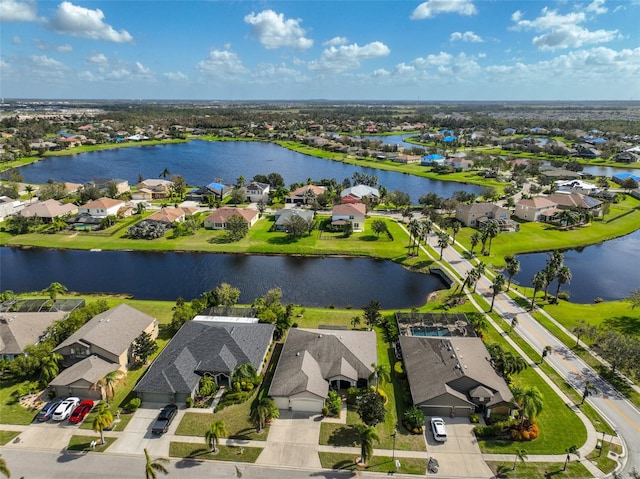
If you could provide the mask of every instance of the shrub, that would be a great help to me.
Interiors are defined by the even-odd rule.
[[[328,394],[327,401],[327,405],[329,412],[333,415],[338,416],[340,413],[342,401],[339,395],[336,391],[331,390]]]
[[[396,361],[394,365],[394,373],[399,377],[404,377],[405,375],[404,367],[402,361]]]
[[[562,300],[568,301],[570,298],[570,292],[566,291],[563,291],[559,293],[557,297]]]
[[[480,419],[480,417],[478,414],[474,413],[471,413],[469,417],[471,423],[475,424],[479,423]]]
[[[601,297],[597,297],[594,299],[594,303],[599,304],[597,303],[602,303],[604,301]]]
[[[423,411],[419,408],[415,406],[405,411],[403,418],[404,423],[408,430],[412,430],[416,428],[420,428],[421,429],[424,424],[425,420],[425,416]]]
[[[325,406],[322,409],[322,414],[325,418],[326,417],[329,415],[329,408]]]
[[[209,396],[215,393],[217,386],[214,380],[211,376],[205,375],[200,379],[199,384],[199,394],[202,396]]]
[[[193,398],[190,396],[186,398],[186,407],[188,408],[192,408],[193,406]]]
[[[355,405],[357,401],[357,397],[360,395],[361,391],[355,387],[351,387],[347,389],[347,404],[351,405]]]
[[[132,398],[124,407],[125,410],[129,412],[135,412],[140,407],[141,403],[141,399],[139,398]]]

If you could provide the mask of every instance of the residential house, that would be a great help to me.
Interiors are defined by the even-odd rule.
[[[207,229],[226,229],[228,220],[234,216],[238,216],[243,219],[249,228],[251,228],[259,218],[259,213],[257,210],[246,208],[237,208],[225,206],[217,209],[204,219],[204,227]]]
[[[45,201],[33,203],[26,206],[21,210],[19,214],[24,217],[36,217],[40,218],[45,222],[50,222],[57,218],[78,213],[79,208],[74,203],[64,204],[57,200],[53,199],[50,199]]]
[[[481,203],[476,203],[459,205],[457,206],[455,215],[456,219],[466,226],[471,227],[478,227],[488,220],[501,220],[505,221],[510,220],[510,211],[507,209],[492,203],[485,202]]]
[[[305,185],[294,190],[286,199],[286,203],[292,203],[298,205],[306,205],[313,201],[317,196],[326,192],[326,187],[322,186],[310,185]]]
[[[351,223],[353,232],[363,232],[365,228],[366,205],[362,203],[353,203],[349,204],[343,204],[335,205],[332,210],[332,225],[337,226],[345,225],[347,223]]]
[[[275,216],[274,230],[280,232],[284,232],[288,231],[288,225],[290,220],[292,216],[297,216],[301,217],[304,221],[308,223],[314,220],[315,212],[310,210],[304,210],[295,208],[297,209],[282,209],[276,212],[274,218]]]
[[[46,330],[54,321],[63,319],[68,312],[62,311],[60,312],[35,312],[31,313],[23,312],[6,312],[0,313],[0,359],[5,359],[10,360],[19,355],[23,354],[25,347],[39,342]]]
[[[444,164],[445,159],[444,156],[436,154],[429,154],[424,156],[423,156],[421,160],[421,165],[426,166],[431,166],[435,164]]]
[[[361,203],[365,198],[372,201],[376,201],[380,199],[380,193],[378,189],[367,185],[360,184],[347,188],[343,189],[340,194],[342,203]]]
[[[165,179],[146,179],[136,185],[136,190],[132,192],[132,200],[145,200],[149,201],[152,200],[163,199],[167,197],[174,183]]]
[[[560,191],[558,192],[547,196],[548,199],[556,204],[558,209],[563,210],[577,210],[590,211],[594,217],[599,217],[601,213],[602,202],[595,198],[577,193]]]
[[[278,409],[320,413],[325,404],[329,389],[341,390],[351,387],[364,387],[368,385],[368,379],[373,371],[372,365],[377,363],[376,337],[373,331],[334,330],[320,329],[304,329],[294,328],[289,331],[278,362],[268,394],[275,400]]]
[[[2,221],[7,217],[11,216],[21,211],[24,205],[20,200],[15,200],[6,196],[0,196],[0,221]]]
[[[560,211],[557,204],[545,196],[537,196],[530,199],[521,199],[516,204],[514,216],[527,221],[539,221],[546,222],[557,213]]]
[[[262,201],[267,204],[269,200],[270,186],[269,184],[257,182],[252,182],[245,186],[246,195],[248,201],[255,203]]]
[[[402,164],[413,164],[420,163],[422,159],[422,157],[418,155],[410,155],[403,154],[399,155],[395,155],[391,158],[393,162],[399,163]]]
[[[554,180],[552,181],[561,180],[565,180],[578,179],[582,177],[582,173],[569,170],[561,169],[555,169],[545,169],[540,171],[540,176],[549,180]]]
[[[427,416],[467,417],[473,412],[482,413],[486,418],[493,414],[509,414],[513,396],[504,378],[498,375],[492,365],[490,355],[480,338],[472,337],[436,337],[400,336],[399,342],[405,369],[414,405],[421,408]]]
[[[196,189],[187,192],[186,199],[192,201],[196,201],[206,203],[207,197],[211,197],[217,200],[221,200],[230,195],[234,187],[217,182],[213,182]]]
[[[115,187],[116,196],[130,191],[130,187],[127,180],[123,179],[115,178],[94,178],[85,185],[88,187],[93,187],[97,188],[100,192],[105,193],[109,192],[109,188]]]
[[[254,322],[226,321],[224,317],[219,320],[204,320],[196,319],[186,322],[174,336],[152,364],[134,389],[140,399],[145,402],[184,403],[187,397],[192,397],[196,394],[200,379],[206,375],[211,376],[219,386],[230,386],[233,373],[239,365],[251,363],[259,374],[263,371],[275,328],[272,324]]]
[[[65,369],[61,372],[50,382],[48,386],[58,397],[77,396],[87,399],[97,400],[102,399],[102,391],[96,386],[98,382],[108,374],[120,369],[118,364],[102,359],[96,355],[92,355],[77,363],[72,366]]]
[[[597,193],[599,189],[597,185],[581,180],[576,179],[572,180],[558,180],[554,182],[558,190],[573,193],[577,193],[581,194],[586,195]]]
[[[108,197],[104,197],[99,199],[91,201],[79,207],[77,212],[81,215],[86,214],[96,218],[103,218],[109,216],[116,216],[119,209],[126,205],[125,201],[113,199]]]
[[[164,207],[147,217],[144,221],[153,221],[168,224],[172,224],[175,222],[184,222],[187,215],[192,215],[198,211],[197,208],[187,207]]]
[[[591,145],[587,143],[577,145],[576,150],[576,155],[582,158],[593,159],[601,157],[602,153]]]
[[[447,158],[444,162],[444,164],[450,166],[457,171],[466,171],[470,170],[473,166],[474,161],[464,158],[453,157],[455,158]]]

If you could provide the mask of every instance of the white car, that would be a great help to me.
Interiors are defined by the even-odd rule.
[[[53,421],[62,421],[68,418],[81,401],[78,397],[70,397],[66,399],[57,407],[52,416]]]
[[[436,441],[441,442],[445,442],[447,439],[447,434],[444,420],[439,417],[432,417],[430,421],[433,434]]]

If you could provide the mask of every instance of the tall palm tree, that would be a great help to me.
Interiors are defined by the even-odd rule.
[[[541,393],[537,387],[528,387],[521,390],[518,397],[514,396],[515,401],[519,406],[523,414],[522,418],[522,422],[524,422],[525,417],[531,422],[543,409],[543,398]]]
[[[7,461],[0,456],[0,473],[1,474],[7,478],[10,478],[11,474],[6,462]]]
[[[161,177],[165,179],[172,174],[168,168],[164,168],[162,172],[159,175],[159,177]]]
[[[250,419],[254,424],[259,432],[263,430],[266,423],[270,422],[271,420],[279,417],[279,409],[276,407],[275,402],[272,398],[265,396],[253,404],[250,414]]]
[[[145,447],[144,451],[146,460],[145,469],[145,475],[146,479],[156,479],[159,472],[163,473],[164,475],[168,475],[168,471],[164,464],[169,464],[169,459],[161,457],[152,460],[147,449]]]
[[[557,272],[557,283],[556,298],[556,302],[558,302],[558,297],[562,285],[570,282],[572,278],[572,274],[570,268],[564,264]]]
[[[516,451],[514,463],[512,469],[513,470],[517,469],[516,468],[517,461],[520,460],[521,462],[525,462],[525,461],[528,457],[528,452],[524,449],[518,449]]]
[[[43,293],[47,293],[52,301],[54,301],[57,299],[58,295],[66,293],[68,291],[65,286],[58,282],[52,282],[47,288],[43,290]]]
[[[100,433],[101,444],[105,444],[103,431],[113,423],[113,416],[111,412],[108,408],[106,403],[102,402],[98,407],[97,413],[93,420],[92,427],[93,431]]]
[[[481,240],[481,235],[480,233],[476,231],[470,236],[471,248],[470,252],[473,256],[473,254],[475,248]]]
[[[109,403],[109,400],[113,399],[115,394],[115,390],[117,386],[122,379],[125,374],[120,370],[115,370],[108,373],[103,377],[96,382],[92,387],[95,389],[100,389],[102,398],[106,400],[107,407]]]
[[[376,384],[376,391],[379,387],[379,381],[387,382],[390,381],[390,374],[389,367],[384,364],[379,364],[373,363],[371,366],[373,370],[369,377],[369,381],[375,378]]]
[[[63,358],[60,354],[55,353],[51,353],[43,358],[40,364],[40,382],[42,385],[46,385],[58,375],[59,371],[59,365]]]
[[[412,219],[408,225],[410,235],[409,255],[417,254],[418,246],[419,248],[419,243],[420,225],[416,219]],[[415,248],[415,253],[413,252]]]
[[[573,445],[567,449],[566,450],[566,456],[564,464],[563,471],[566,471],[566,469],[570,460],[570,458],[571,454],[576,455],[579,459],[580,457],[580,452],[577,446]]]
[[[487,256],[490,256],[491,247],[493,238],[495,238],[499,233],[499,229],[498,225],[496,221],[490,220],[485,223],[485,230],[487,234],[489,243],[488,245]]]
[[[546,281],[546,276],[543,271],[538,271],[534,276],[532,281],[534,288],[530,306],[529,311],[533,311],[535,304],[535,299],[537,292],[544,288],[546,284],[547,280]]]
[[[361,454],[360,459],[361,460],[360,465],[366,465],[373,454],[373,445],[374,441],[379,442],[379,436],[377,432],[374,427],[361,426],[360,435]]]
[[[429,245],[428,238],[429,234],[433,231],[433,222],[429,219],[424,219],[422,222],[422,233],[424,241],[426,245]]]
[[[205,441],[207,445],[211,448],[211,452],[216,453],[217,451],[217,447],[218,439],[226,437],[228,435],[224,421],[218,420],[211,424],[209,429],[205,435]]]
[[[25,191],[28,193],[29,197],[29,201],[30,203],[33,198],[33,195],[34,189],[32,185],[26,185],[25,187]]]
[[[461,229],[461,225],[460,221],[456,220],[454,220],[451,225],[453,235],[452,236],[452,243],[455,244],[455,239],[457,234],[460,230]]]
[[[352,317],[351,322],[352,328],[355,329],[361,324],[361,317],[358,315]]]
[[[583,392],[582,399],[580,405],[583,405],[587,397],[597,391],[595,387],[590,381],[586,381],[585,384]]]
[[[511,332],[518,326],[519,322],[518,318],[514,315],[510,323],[510,331],[508,332]]]
[[[440,258],[438,259],[442,260],[443,254],[444,249],[448,246],[449,246],[450,239],[449,235],[445,232],[441,232],[438,236],[438,240],[437,244],[440,249]]]
[[[508,277],[507,291],[509,290],[511,285],[512,279],[520,270],[520,261],[516,259],[514,255],[505,256],[506,265],[505,269],[507,273]]]
[[[496,295],[503,291],[506,281],[505,277],[501,274],[497,274],[494,278],[492,282],[492,299],[490,307],[489,312],[493,311],[494,304]]]
[[[476,290],[477,284],[486,270],[486,264],[483,262],[479,262],[474,268],[475,273],[474,276],[474,286],[473,291],[475,294]]]
[[[541,364],[543,363],[546,356],[552,352],[552,347],[548,345],[543,348],[541,356]]]

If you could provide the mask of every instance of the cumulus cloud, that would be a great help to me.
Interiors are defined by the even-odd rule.
[[[531,20],[524,20],[521,15],[511,15],[515,23],[513,30],[531,30],[543,33],[534,37],[533,44],[541,50],[552,50],[581,47],[588,44],[609,42],[619,36],[619,30],[600,30],[591,31],[580,25],[586,21],[586,14],[582,12],[574,12],[564,15],[545,7],[538,18]]]
[[[459,32],[453,32],[450,37],[450,41],[461,41],[465,42],[478,43],[483,42],[483,39],[478,35],[471,31],[467,31],[463,33]]]
[[[259,38],[259,41],[268,49],[275,49],[283,47],[290,47],[303,50],[310,48],[314,41],[305,37],[305,31],[300,25],[301,19],[285,19],[284,14],[279,14],[272,10],[265,10],[259,13],[252,13],[244,17],[244,21],[248,24],[252,26],[251,33]]]
[[[327,41],[322,44],[324,46],[338,46],[343,45],[348,43],[348,38],[344,37],[337,36]]]
[[[197,63],[196,68],[204,74],[215,77],[226,78],[238,77],[240,75],[248,73],[248,69],[243,65],[242,61],[238,58],[237,54],[228,50],[211,50],[207,58]]]
[[[440,14],[449,13],[456,13],[462,15],[469,16],[477,14],[477,9],[471,0],[429,0],[419,5],[413,12],[410,19],[418,20],[435,17]]]
[[[64,0],[59,6],[50,22],[51,28],[57,32],[90,39],[119,43],[133,42],[133,37],[125,30],[116,31],[112,26],[104,22],[105,17],[103,12],[99,9],[93,10],[78,6]]]
[[[188,81],[188,77],[184,74],[183,73],[178,71],[179,72],[168,72],[163,74],[164,78],[168,80],[173,81],[183,82]]]
[[[277,64],[265,63],[261,63],[256,66],[254,71],[252,72],[251,81],[253,83],[265,85],[271,84],[296,83],[304,83],[310,80],[309,77],[299,70],[290,67],[283,63]]]
[[[154,80],[155,76],[154,72],[139,61],[131,62],[124,61],[116,58],[111,59],[102,53],[93,53],[86,58],[85,63],[89,68],[93,68],[95,71],[85,71],[80,74],[87,78],[91,78],[94,81],[106,80],[113,81],[126,81],[149,80]]]
[[[597,14],[603,14],[607,12],[608,8],[604,6],[605,0],[593,0],[593,2],[587,6],[586,10],[587,12],[591,12]]]
[[[86,60],[86,62],[90,64],[101,65],[106,65],[109,63],[107,57],[102,53],[97,53],[90,55]]]
[[[45,55],[32,55],[27,59],[26,66],[30,76],[50,80],[60,80],[65,79],[71,70],[71,68],[59,61]]]
[[[335,73],[358,68],[363,60],[387,56],[391,51],[383,42],[375,41],[363,46],[354,43],[350,45],[332,46],[323,51],[320,59],[309,63],[308,67],[312,70],[331,72]]]
[[[11,44],[15,45],[19,45],[22,44],[22,40],[20,36],[19,36],[16,35],[11,38]]]
[[[0,0],[0,22],[29,22],[37,20],[37,9],[36,2],[32,0],[21,1],[19,0]]]
[[[67,53],[73,51],[73,47],[71,45],[67,44],[63,44],[56,47],[56,50],[60,52]]]

